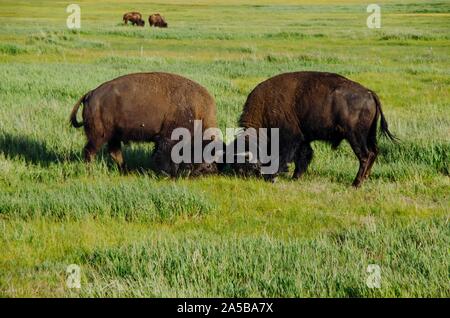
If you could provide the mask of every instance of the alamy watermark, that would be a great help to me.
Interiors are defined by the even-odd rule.
[[[375,4],[371,4],[367,6],[367,13],[371,13],[367,18],[366,23],[368,28],[371,29],[377,28],[381,28],[381,9],[379,5]]]
[[[367,267],[367,273],[369,273],[368,278],[367,276],[366,283],[367,287],[372,288],[370,289],[377,288],[381,288],[381,269],[379,265],[375,264],[369,264]]]
[[[66,24],[67,28],[72,29],[80,29],[81,27],[81,9],[79,5],[77,4],[71,4],[67,6],[66,11],[66,12],[71,14],[67,17]]]
[[[81,270],[79,266],[75,264],[70,264],[72,265],[67,266],[66,271],[67,276],[66,279],[66,284],[67,288],[72,289],[80,289],[81,287]]]

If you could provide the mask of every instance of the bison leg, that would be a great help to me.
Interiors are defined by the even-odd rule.
[[[295,153],[297,146],[295,143],[292,143],[288,146],[282,148],[284,149],[280,151],[279,158],[279,164],[278,169],[275,173],[271,174],[264,174],[264,179],[273,183],[275,183],[279,174],[288,171],[288,164],[293,161],[293,158],[295,158]]]
[[[124,173],[126,170],[124,162],[123,155],[121,149],[121,142],[118,140],[111,140],[108,144],[108,150],[112,158],[117,165],[121,173]]]
[[[368,149],[364,138],[360,138],[353,136],[348,140],[355,154],[358,158],[360,164],[358,172],[354,180],[352,185],[356,188],[360,186],[361,182],[363,181],[369,166],[370,162],[370,153]]]
[[[369,154],[369,162],[367,168],[365,172],[364,179],[368,178],[370,174],[372,167],[378,154],[378,150],[376,146],[372,147],[369,148],[371,148]]]
[[[88,163],[92,162],[95,157],[96,153],[98,152],[102,145],[102,143],[89,140],[85,146],[84,149],[84,159],[86,163]]]
[[[295,170],[293,176],[294,179],[297,179],[301,177],[306,171],[313,157],[313,149],[312,149],[310,144],[308,143],[302,143],[299,147],[296,153],[295,162]]]
[[[372,167],[378,154],[378,150],[376,136],[377,131],[376,127],[377,125],[376,124],[377,120],[375,119],[369,131],[367,141],[367,145],[370,152],[369,155],[369,161],[367,169],[366,169],[364,177],[365,179],[369,177],[371,170]]]

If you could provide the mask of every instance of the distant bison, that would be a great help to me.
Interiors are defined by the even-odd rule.
[[[82,96],[74,106],[69,120],[75,128],[83,126],[88,140],[84,150],[84,157],[86,162],[90,162],[102,146],[107,142],[109,154],[118,165],[120,170],[124,171],[124,162],[121,150],[121,142],[136,141],[155,142],[155,150],[153,156],[157,169],[175,177],[183,166],[172,162],[170,154],[173,146],[177,141],[171,141],[171,132],[178,127],[183,127],[193,131],[194,120],[203,120],[203,130],[217,127],[216,120],[216,108],[214,100],[204,87],[186,78],[173,74],[153,72],[155,73],[139,73],[122,76],[107,82]],[[217,168],[215,164],[200,163],[186,166],[193,172],[215,172]],[[84,121],[80,124],[76,118],[79,107],[84,104],[82,116]]]
[[[123,20],[124,24],[128,24],[128,20],[129,21],[133,24],[132,25],[144,26],[146,21],[142,20],[142,16],[141,13],[137,12],[128,12],[123,15]]]
[[[295,72],[282,74],[271,78],[259,84],[248,96],[240,120],[240,125],[245,128],[279,128],[279,166],[281,171],[286,170],[289,162],[295,162],[295,170],[293,178],[299,178],[306,170],[313,157],[313,150],[310,145],[311,141],[320,140],[329,141],[335,149],[344,138],[349,142],[360,163],[358,172],[352,186],[358,187],[369,174],[378,152],[376,136],[378,118],[381,117],[381,132],[394,141],[395,137],[388,131],[388,125],[383,114],[379,99],[375,93],[359,84],[337,74],[316,72]],[[247,163],[246,169],[253,172],[258,165]],[[267,177],[274,181],[276,174]]]
[[[149,19],[148,19],[150,27],[154,26],[156,27],[167,28],[168,26],[163,16],[162,16],[158,13],[157,13],[149,16]]]

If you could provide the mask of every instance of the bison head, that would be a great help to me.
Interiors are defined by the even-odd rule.
[[[190,175],[194,177],[202,175],[214,174],[218,173],[218,168],[216,163],[215,162],[211,163],[209,163],[203,162],[205,163],[193,164],[191,168],[191,173]]]
[[[249,177],[252,176],[260,176],[261,174],[261,167],[259,162],[252,162],[253,154],[250,152],[246,152],[244,153],[240,153],[235,155],[234,158],[234,162],[230,164],[231,169],[233,170],[235,174]],[[239,157],[243,157],[244,162],[240,163],[239,161],[238,163]]]
[[[139,26],[143,26],[141,27],[145,26],[145,21],[141,19],[137,21],[137,25]]]
[[[154,152],[152,157],[154,169],[159,172],[174,177],[178,174],[179,166],[172,161],[171,156],[172,143],[167,140],[163,139],[157,143],[157,147]]]
[[[237,146],[236,140],[226,146],[225,151],[221,156],[218,166],[218,170],[222,172],[229,171],[238,175],[247,176],[261,176],[261,166],[260,162],[256,160],[256,156],[249,151],[247,151],[240,153],[237,152]],[[232,162],[227,162],[227,155],[229,152],[233,152]]]

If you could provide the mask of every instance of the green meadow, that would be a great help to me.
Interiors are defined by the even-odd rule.
[[[381,8],[381,29],[369,29],[366,24],[368,3],[361,1],[245,0],[77,1],[81,8],[81,30],[69,30],[66,25],[68,1],[0,1],[0,297],[396,297],[450,297],[450,166],[450,1],[377,1]],[[68,119],[72,107],[82,94],[117,76],[135,72],[163,71],[181,74],[205,86],[217,101],[219,128],[235,127],[247,95],[257,83],[281,72],[311,70],[335,72],[357,81],[378,93],[391,131],[401,139],[399,145],[379,137],[380,153],[370,178],[357,191],[350,186],[359,166],[347,142],[334,152],[326,143],[314,142],[314,158],[305,176],[293,182],[286,174],[275,185],[253,177],[245,179],[231,175],[170,179],[157,175],[149,169],[152,144],[125,145],[124,155],[131,172],[121,176],[105,150],[89,168],[82,162],[83,130],[70,127]],[[142,11],[147,25],[143,28],[122,25],[122,14],[128,11]],[[68,288],[66,268],[71,264],[80,266],[81,288]],[[170,25],[167,29],[149,28],[147,18],[153,12],[160,12]],[[372,288],[367,283],[374,275],[367,270],[370,264],[380,266],[380,287]]]

